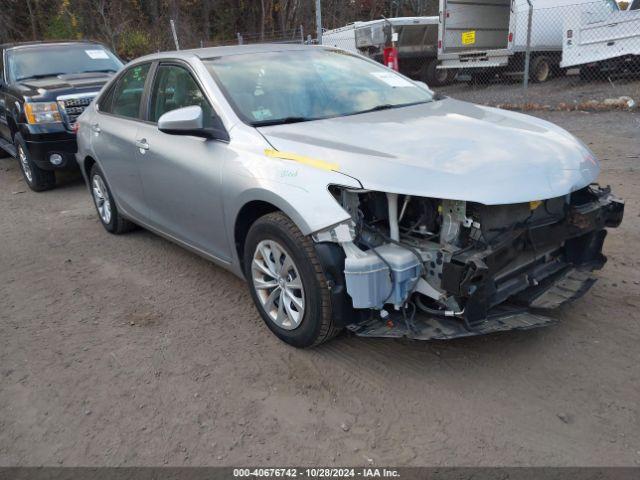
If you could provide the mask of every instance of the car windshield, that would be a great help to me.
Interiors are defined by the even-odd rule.
[[[247,123],[254,126],[260,126],[299,122],[333,117],[352,115],[377,110],[398,108],[431,101],[433,97],[430,91],[381,65],[354,55],[340,51],[308,48],[310,49],[251,54],[240,54],[205,60],[205,64],[222,89],[238,115]]]
[[[42,78],[53,77],[64,74],[99,73],[117,72],[122,66],[122,62],[112,53],[100,45],[94,44],[58,44],[60,45],[33,46],[11,49],[7,51],[7,58],[8,76],[11,81],[17,82]]]

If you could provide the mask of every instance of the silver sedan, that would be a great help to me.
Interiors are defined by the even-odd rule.
[[[607,190],[594,184],[600,170],[596,158],[582,142],[550,123],[520,114],[465,103],[437,95],[427,87],[363,57],[332,48],[278,45],[215,48],[156,54],[135,60],[110,82],[79,120],[77,158],[105,229],[118,235],[140,225],[192,250],[249,281],[250,294],[267,326],[282,340],[297,347],[317,346],[346,328],[358,335],[442,339],[551,324],[540,310],[554,308],[583,294],[596,279],[592,273],[607,261],[601,252],[607,227],[619,226],[625,206]]]

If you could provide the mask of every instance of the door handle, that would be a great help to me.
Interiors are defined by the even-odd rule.
[[[141,150],[149,150],[149,145],[146,140],[147,139],[139,139],[141,140],[136,140],[135,144],[137,148],[138,148]]]
[[[101,131],[100,127],[98,123],[95,123],[91,125],[91,129],[94,133],[99,134]]]

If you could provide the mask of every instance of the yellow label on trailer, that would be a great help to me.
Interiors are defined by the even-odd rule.
[[[462,33],[462,44],[464,45],[468,45],[475,44],[476,42],[476,31],[467,31]]]

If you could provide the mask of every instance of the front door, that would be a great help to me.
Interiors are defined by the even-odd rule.
[[[138,156],[142,182],[148,210],[146,216],[152,226],[206,253],[224,261],[229,261],[231,253],[224,226],[221,181],[222,166],[228,151],[227,143],[198,137],[170,135],[159,131],[156,125],[161,115],[172,110],[188,106],[198,105],[203,109],[205,124],[213,118],[214,112],[194,77],[186,67],[174,64],[161,64],[158,69],[150,92],[148,122],[140,125],[137,135]]]

